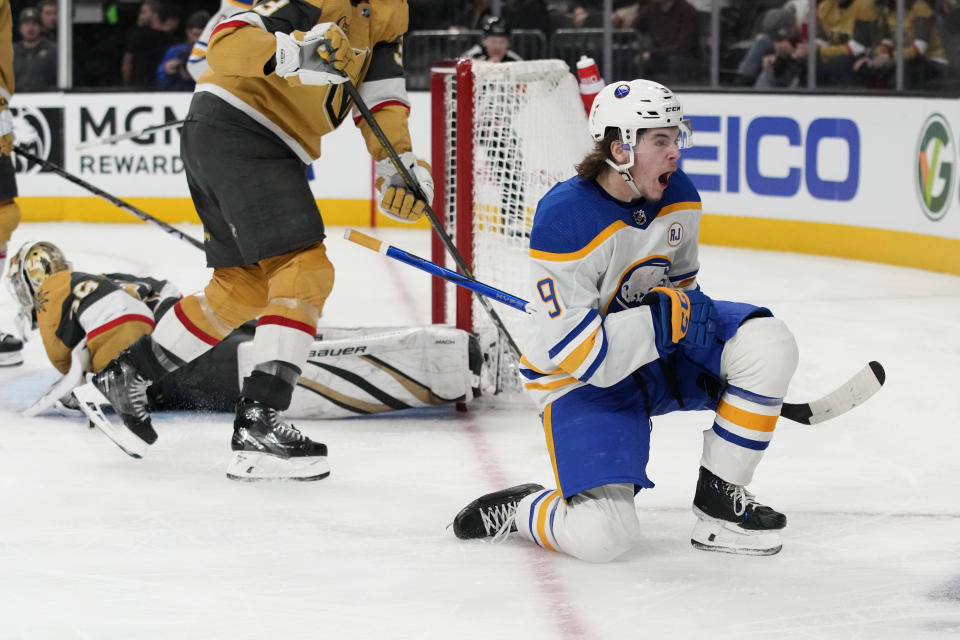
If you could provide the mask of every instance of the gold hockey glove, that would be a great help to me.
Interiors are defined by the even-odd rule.
[[[386,215],[405,222],[414,222],[423,216],[426,205],[432,204],[434,187],[430,164],[407,151],[399,156],[402,163],[418,182],[426,199],[419,199],[407,187],[401,175],[389,158],[377,162],[375,168],[377,189],[381,197],[380,210]]]
[[[362,65],[362,54],[353,50],[345,33],[336,24],[327,22],[316,25],[307,32],[294,31],[290,34],[275,32],[276,50],[275,54],[277,75],[288,80],[292,86],[307,85],[319,86],[342,83],[357,75]]]
[[[3,96],[0,96],[0,155],[6,156],[12,153],[14,142],[12,116],[10,112],[8,103]]]

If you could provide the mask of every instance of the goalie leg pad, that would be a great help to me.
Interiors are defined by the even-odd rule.
[[[708,516],[695,506],[693,510],[697,518],[691,537],[691,545],[700,550],[720,552],[744,555],[774,555],[782,549],[782,543],[778,531],[764,530],[760,531],[743,529],[736,524]]]
[[[330,468],[326,456],[298,457],[286,458],[266,453],[246,451],[236,451],[227,469],[227,477],[234,480],[247,481],[281,480],[312,481],[322,479],[330,475]]]

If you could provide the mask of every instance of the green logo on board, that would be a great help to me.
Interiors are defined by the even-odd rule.
[[[935,221],[941,219],[949,208],[954,185],[955,151],[951,131],[945,118],[939,114],[933,114],[924,123],[915,156],[916,162],[916,181],[923,211],[927,217]]]

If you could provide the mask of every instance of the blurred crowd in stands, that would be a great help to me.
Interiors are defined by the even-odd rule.
[[[109,0],[93,5],[74,0],[75,15],[73,20],[58,20],[58,0],[11,0],[14,28],[14,59],[16,92],[57,91],[57,65],[58,27],[64,24],[71,25],[73,30],[73,89],[124,88],[143,90],[193,90],[194,83],[184,68],[188,55],[210,17],[220,6],[220,0]]]
[[[850,90],[894,88],[897,19],[896,0],[646,0],[634,1],[614,0],[610,23],[614,30],[614,80],[640,76],[669,84],[707,86],[710,82],[710,59],[714,38],[710,29],[714,1],[719,3],[719,85],[724,86],[753,87],[766,90],[807,87],[809,48],[815,47],[816,87]],[[960,90],[960,0],[904,0],[903,33],[904,89],[943,92]],[[582,52],[601,60],[600,31],[604,25],[603,1],[551,0],[501,0],[500,14],[514,34],[529,35],[530,29],[544,34],[547,56],[564,58],[572,66]],[[493,15],[492,0],[470,0],[456,12],[440,0],[410,0],[416,16],[410,37],[416,39],[418,30],[460,31],[482,29],[483,20]],[[810,2],[816,2],[816,28],[809,29]],[[520,43],[513,41],[511,47],[527,58]]]
[[[719,85],[771,90],[807,87],[810,47],[815,48],[816,87],[850,90],[890,89],[895,86],[897,25],[896,0],[614,0],[610,21],[613,28],[613,66],[608,81],[642,76],[674,86],[711,86],[711,53],[715,40],[719,47]],[[404,45],[410,89],[426,89],[431,62],[460,56],[487,57],[488,44],[496,47],[491,59],[554,57],[566,60],[572,67],[583,53],[603,60],[603,0],[471,0],[410,0],[410,25]],[[183,65],[210,15],[220,7],[218,0],[110,0],[100,5],[102,18],[73,22],[74,89],[127,87],[142,90],[190,90],[194,86]],[[904,0],[902,53],[904,89],[952,93],[960,89],[960,0]],[[57,89],[57,0],[13,0],[17,92]],[[719,2],[719,31],[711,34],[712,3]],[[809,28],[810,2],[816,2],[816,27]]]

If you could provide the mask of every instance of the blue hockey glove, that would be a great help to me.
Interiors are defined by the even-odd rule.
[[[655,333],[658,352],[662,355],[672,353],[681,342],[687,348],[706,348],[713,344],[716,332],[716,312],[712,300],[698,289],[690,291],[661,287],[654,287],[641,299],[641,304],[650,306]]]

